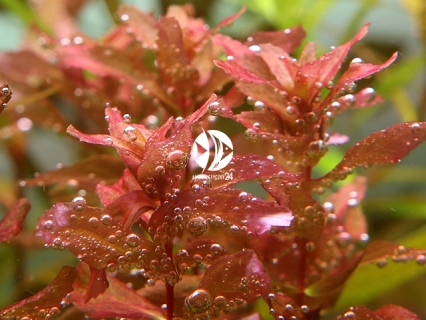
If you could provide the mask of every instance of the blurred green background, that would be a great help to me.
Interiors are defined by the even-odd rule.
[[[370,31],[366,38],[354,47],[348,60],[360,56],[364,61],[377,64],[384,61],[395,51],[399,51],[399,58],[395,64],[366,82],[359,82],[358,89],[368,84],[374,87],[385,99],[384,103],[373,108],[348,112],[335,119],[332,130],[351,136],[347,145],[330,147],[330,151],[317,168],[316,174],[324,174],[339,161],[347,147],[372,132],[401,121],[426,121],[426,2],[422,0],[354,0],[197,0],[192,1],[152,0],[106,1],[101,0],[79,1],[84,2],[83,8],[77,15],[81,31],[92,37],[101,37],[114,23],[114,10],[121,3],[133,4],[145,11],[153,11],[157,15],[162,14],[169,5],[190,2],[195,6],[197,15],[202,16],[211,27],[225,17],[235,13],[244,4],[248,11],[232,26],[222,31],[239,39],[245,39],[252,31],[282,29],[300,24],[307,30],[307,40],[316,42],[321,53],[350,39],[365,22],[371,22]],[[381,166],[358,172],[369,177],[369,189],[363,205],[369,224],[370,239],[384,239],[419,248],[426,248],[426,144],[422,144],[397,166]],[[413,261],[405,264],[390,263],[385,269],[379,269],[374,265],[362,267],[352,276],[335,310],[323,319],[332,318],[334,314],[352,305],[363,304],[373,309],[387,303],[399,304],[419,314],[420,318],[426,319],[426,267],[419,267]],[[24,251],[15,245],[0,244],[0,307],[11,304],[17,296],[34,293],[48,283],[65,263],[72,264],[76,262],[70,253],[39,249]],[[29,24],[35,22],[43,25],[33,8],[43,1],[0,0],[0,52],[19,50],[25,43],[25,35]],[[66,138],[36,127],[26,133],[29,143],[27,152],[39,172],[54,169],[58,163],[65,165],[73,163],[78,156],[73,150],[75,143]],[[15,183],[14,164],[0,143],[0,193]],[[26,230],[33,230],[37,217],[50,206],[40,196],[41,191],[34,188],[23,191],[33,204],[33,208],[26,222]]]

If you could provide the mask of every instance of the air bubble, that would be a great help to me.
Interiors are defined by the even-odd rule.
[[[308,146],[307,152],[309,157],[314,158],[318,158],[322,156],[326,153],[328,149],[326,143],[322,140],[318,140],[311,142]]]
[[[250,142],[257,142],[259,139],[259,135],[257,131],[253,129],[250,128],[246,130],[244,135],[246,140]]]
[[[127,235],[126,240],[126,244],[130,247],[137,247],[141,242],[141,240],[139,236],[133,233]]]
[[[207,224],[206,220],[202,217],[197,217],[190,219],[186,225],[186,228],[192,235],[197,236],[198,236],[206,232],[207,228]]]
[[[246,192],[241,192],[238,197],[238,198],[241,203],[245,203],[249,202],[250,198],[249,199],[249,194]]]
[[[161,175],[165,173],[165,169],[164,166],[157,166],[154,170],[156,174]]]
[[[180,150],[176,150],[170,153],[169,153],[166,160],[166,164],[169,168],[177,170],[184,168],[188,163],[188,154]]]
[[[210,293],[203,289],[197,289],[185,299],[185,305],[188,310],[192,313],[195,314],[199,314],[204,312],[208,310],[210,307],[212,303],[212,298],[210,294]]]
[[[79,211],[83,211],[86,207],[87,204],[85,199],[82,197],[75,197],[72,201],[72,206],[74,210]]]
[[[136,140],[137,138],[136,129],[132,126],[128,126],[123,130],[124,138],[125,140],[131,142]]]
[[[44,224],[44,228],[48,230],[51,230],[54,226],[54,225],[53,221],[49,220],[46,220]]]
[[[376,93],[374,89],[372,88],[367,88],[363,90],[363,97],[365,102],[372,102],[376,97]]]
[[[356,100],[355,96],[351,94],[348,94],[344,96],[343,95],[342,102],[345,104],[346,108],[350,108],[354,107]]]
[[[222,253],[223,252],[223,248],[220,244],[214,243],[216,244],[212,244],[210,248],[210,251],[213,256],[216,256]]]
[[[91,227],[96,228],[99,224],[99,219],[95,217],[91,217],[88,222]]]
[[[215,101],[211,103],[210,103],[208,107],[208,111],[210,115],[216,116],[220,115],[220,114],[222,110],[222,107],[220,103],[221,102]]]
[[[261,47],[258,45],[252,45],[249,47],[249,51],[250,50],[257,53],[261,52]]]
[[[410,125],[410,129],[411,128],[413,133],[418,133],[420,131],[421,127],[419,123],[414,123]]]
[[[358,64],[363,63],[363,60],[361,58],[357,57],[357,58],[352,59],[351,64]]]

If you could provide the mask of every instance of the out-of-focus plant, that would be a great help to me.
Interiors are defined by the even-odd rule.
[[[43,238],[45,246],[69,251],[79,259],[75,267],[64,266],[47,288],[0,310],[2,319],[100,318],[153,319],[262,319],[319,319],[323,313],[333,308],[350,276],[367,265],[387,266],[388,260],[426,264],[426,250],[381,240],[369,242],[367,224],[360,204],[367,190],[366,178],[360,175],[342,186],[332,187],[352,174],[357,167],[368,168],[373,165],[397,163],[426,139],[426,122],[406,121],[373,133],[349,147],[340,162],[323,175],[315,177],[313,171],[332,145],[347,143],[349,137],[329,130],[333,121],[340,112],[371,107],[384,100],[369,86],[357,91],[355,83],[388,67],[397,57],[396,53],[381,64],[369,64],[356,57],[346,68],[341,68],[352,46],[366,35],[368,26],[364,25],[354,38],[318,57],[315,43],[307,42],[296,57],[294,53],[306,36],[300,25],[283,31],[255,32],[244,43],[219,33],[220,29],[232,23],[242,14],[242,10],[210,29],[202,19],[196,18],[192,5],[170,6],[166,14],[158,18],[127,5],[116,7],[111,1],[110,8],[118,23],[100,40],[94,40],[80,32],[72,18],[84,1],[63,1],[53,29],[41,19],[27,15],[34,23],[26,50],[0,54],[0,75],[2,82],[0,101],[7,110],[1,114],[3,124],[1,136],[16,165],[16,176],[22,186],[44,186],[55,204],[38,218],[35,235]],[[25,153],[26,133],[33,125],[47,127],[61,134],[66,131],[84,143],[77,163],[25,179],[34,165]],[[30,207],[27,199],[19,199],[0,223],[0,241],[10,241],[17,251],[36,245],[28,233],[18,234]],[[415,314],[400,306],[388,304],[374,311],[348,302],[338,319],[419,319]],[[267,193],[263,199],[241,188],[249,181],[257,183]],[[16,188],[8,198],[8,205],[23,194]],[[272,8],[282,2],[264,1]],[[330,1],[318,1],[316,5],[325,7]],[[276,11],[269,9],[266,13],[273,16]]]

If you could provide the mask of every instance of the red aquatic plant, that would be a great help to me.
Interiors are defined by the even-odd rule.
[[[367,33],[367,24],[348,42],[319,57],[313,43],[307,43],[298,59],[291,56],[306,34],[300,26],[282,31],[255,33],[244,43],[218,33],[219,28],[234,21],[242,11],[209,30],[201,20],[193,18],[190,7],[172,7],[166,15],[158,20],[129,6],[123,6],[117,11],[122,21],[100,42],[79,35],[72,38],[42,37],[46,55],[54,53],[56,62],[43,72],[57,75],[59,85],[56,92],[75,102],[85,118],[75,126],[69,125],[67,132],[85,143],[115,148],[119,157],[92,148],[92,156],[71,166],[40,174],[25,183],[29,185],[56,185],[56,193],[71,179],[88,192],[87,197],[77,196],[71,200],[56,203],[39,218],[35,235],[42,237],[48,247],[72,252],[79,260],[77,267],[64,267],[50,285],[32,297],[1,310],[2,319],[49,319],[57,315],[63,319],[116,317],[128,319],[262,319],[254,303],[263,299],[273,319],[320,319],[320,313],[333,307],[348,278],[359,265],[367,263],[382,265],[390,258],[396,261],[416,260],[420,265],[426,263],[426,251],[382,241],[368,242],[367,226],[360,204],[366,192],[366,178],[359,176],[324,199],[321,195],[338,180],[343,180],[358,167],[397,162],[426,139],[426,124],[421,122],[400,123],[374,133],[349,148],[340,163],[322,177],[313,178],[312,169],[327,152],[328,145],[347,142],[347,137],[327,131],[336,114],[349,109],[369,107],[383,101],[370,87],[356,92],[355,82],[388,67],[396,58],[395,54],[378,66],[355,59],[339,77],[340,69],[351,47]],[[359,306],[351,306],[339,319],[417,319],[416,315],[399,306],[387,305],[375,311]],[[18,232],[30,205],[21,199],[0,224],[1,241],[6,241]],[[234,145],[214,131],[218,117],[246,127],[243,140],[240,135],[231,136]],[[243,190],[240,182],[255,181],[268,193],[264,199]],[[10,89],[4,84],[1,98],[4,105],[10,98]],[[22,52],[3,56],[0,61],[12,63]],[[93,133],[94,128],[102,129],[107,122],[108,133]],[[245,101],[254,108],[238,111]],[[41,55],[25,53],[48,64]]]

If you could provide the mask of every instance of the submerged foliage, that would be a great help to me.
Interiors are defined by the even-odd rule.
[[[314,178],[311,172],[328,150],[328,145],[348,142],[347,136],[327,131],[334,117],[345,110],[372,107],[383,100],[371,87],[356,92],[355,82],[387,68],[397,57],[396,53],[382,64],[372,65],[355,58],[342,73],[341,68],[352,46],[366,35],[368,26],[363,26],[353,39],[318,57],[315,44],[308,42],[296,59],[293,54],[306,36],[301,26],[282,31],[256,32],[243,43],[219,33],[220,28],[230,24],[241,15],[241,11],[209,29],[201,19],[194,18],[192,6],[170,7],[166,15],[157,19],[126,4],[117,9],[121,20],[100,42],[72,31],[73,37],[53,36],[36,29],[40,48],[0,55],[1,76],[20,97],[27,96],[30,102],[55,94],[76,106],[71,115],[62,114],[50,100],[38,101],[37,111],[29,107],[18,116],[61,132],[70,123],[66,131],[85,144],[86,158],[73,165],[42,173],[21,184],[29,186],[51,186],[50,193],[56,203],[38,219],[35,236],[42,237],[46,246],[59,250],[68,250],[79,259],[76,267],[64,267],[48,287],[36,294],[1,310],[1,319],[66,319],[115,317],[129,319],[260,319],[259,300],[268,306],[270,317],[276,319],[320,319],[320,315],[334,306],[347,280],[359,265],[375,263],[381,268],[390,259],[397,262],[414,260],[420,265],[426,264],[426,251],[383,241],[368,242],[367,224],[360,204],[366,192],[367,182],[361,175],[337,190],[332,185],[353,173],[355,168],[398,162],[426,139],[426,122],[403,122],[373,133],[350,147],[341,161],[328,174]],[[234,146],[212,135],[204,154],[210,165],[215,161],[209,151],[221,151],[220,159],[228,162],[222,168],[202,169],[196,160],[203,155],[194,145],[205,146],[198,137],[217,128],[220,121],[244,128],[243,133],[229,133]],[[412,312],[395,305],[386,305],[374,311],[361,306],[351,306],[337,319],[419,319]],[[23,198],[0,223],[0,240],[6,241],[18,233],[30,205]],[[264,200],[241,188],[241,182],[254,181],[267,192]],[[4,108],[10,98],[11,91],[5,83],[0,98]],[[335,190],[325,198],[326,190]]]

